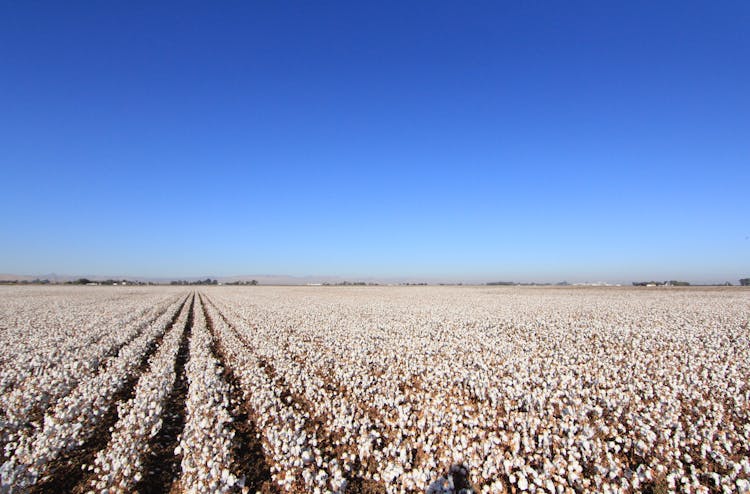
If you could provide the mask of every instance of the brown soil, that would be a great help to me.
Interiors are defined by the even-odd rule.
[[[347,494],[384,494],[386,491],[384,484],[381,482],[377,482],[373,480],[364,479],[356,476],[355,478],[351,479],[347,486],[346,490]]]
[[[237,475],[245,475],[245,484],[251,492],[259,492],[266,494],[280,492],[277,486],[272,482],[270,469],[265,457],[256,424],[253,418],[253,412],[243,398],[239,381],[228,364],[223,350],[214,336],[213,322],[206,309],[204,297],[201,297],[206,322],[214,344],[212,351],[221,364],[225,381],[230,385],[231,393],[230,401],[231,405],[232,424],[235,434],[232,455],[233,462],[232,471]]]
[[[292,392],[284,377],[278,373],[272,363],[262,356],[258,356],[259,363],[270,380],[281,389],[280,398],[286,403],[299,410],[306,411],[309,415],[310,419],[306,421],[305,429],[308,434],[317,436],[318,442],[318,447],[327,457],[338,457],[346,450],[341,446],[336,446],[335,438],[327,428],[323,419],[315,414],[315,407],[305,397],[297,393]],[[386,491],[384,483],[366,479],[357,476],[347,479],[349,483],[347,492],[367,494],[380,494]],[[251,344],[221,312],[217,306],[211,303],[214,308],[237,337],[246,347],[248,351],[253,351]],[[278,487],[274,485],[271,492],[278,492]],[[269,486],[272,484],[269,480],[264,486]],[[208,304],[210,300],[204,299]]]
[[[163,412],[163,421],[161,429],[149,442],[143,465],[143,478],[136,486],[136,491],[140,493],[169,493],[171,488],[180,475],[182,455],[175,455],[174,451],[179,442],[178,438],[184,427],[186,416],[186,400],[188,389],[188,383],[185,370],[185,366],[189,359],[189,341],[192,329],[196,299],[194,297],[189,311],[185,329],[180,344],[175,364],[175,382],[172,390],[166,400]]]

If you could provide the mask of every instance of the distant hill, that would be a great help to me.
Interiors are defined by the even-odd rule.
[[[0,281],[31,281],[37,278],[38,277],[21,275],[9,274],[0,274]]]

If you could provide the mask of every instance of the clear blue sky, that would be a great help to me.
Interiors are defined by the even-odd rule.
[[[536,2],[324,2],[5,2],[0,3],[0,165],[2,169],[0,272],[188,276],[260,273],[365,276],[433,276],[458,279],[569,280],[631,280],[645,277],[721,281],[750,274],[750,2]]]

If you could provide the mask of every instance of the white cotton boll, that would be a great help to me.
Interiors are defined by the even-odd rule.
[[[529,487],[528,481],[525,475],[520,473],[516,482],[517,487],[522,491],[526,491]]]

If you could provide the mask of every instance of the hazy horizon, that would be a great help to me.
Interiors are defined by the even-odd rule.
[[[196,281],[208,278],[226,282],[256,279],[262,284],[297,284],[329,282],[333,284],[344,282],[369,282],[385,284],[391,283],[396,284],[400,283],[457,284],[479,285],[495,282],[508,282],[524,284],[557,284],[563,282],[571,284],[595,284],[599,283],[629,285],[634,282],[657,281],[686,281],[695,285],[720,285],[728,282],[735,286],[739,284],[739,278],[715,278],[693,279],[676,276],[649,276],[625,278],[583,278],[579,277],[549,278],[531,278],[527,276],[510,277],[496,276],[440,276],[400,275],[386,276],[368,275],[308,274],[294,275],[279,273],[215,274],[208,273],[195,275],[161,276],[152,276],[136,274],[64,273],[44,273],[23,274],[15,273],[0,273],[0,281],[30,281],[34,279],[46,279],[60,282],[82,278],[87,278],[94,281],[119,280],[164,282],[181,280]]]
[[[220,6],[163,2],[139,4],[41,2],[0,5],[0,109],[0,161],[4,177],[0,272],[15,274],[69,273],[168,278],[274,273],[292,276],[316,276],[541,282],[676,280],[734,283],[750,275],[750,118],[750,48],[748,3],[572,4],[488,3],[241,3]]]

